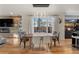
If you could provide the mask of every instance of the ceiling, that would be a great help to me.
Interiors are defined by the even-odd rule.
[[[10,15],[33,15],[37,13],[39,13],[37,14],[43,13],[47,15],[63,15],[61,14],[66,15],[79,15],[79,4],[50,4],[50,6],[48,7],[39,7],[35,8],[31,5],[33,4],[0,4],[0,15],[4,15],[2,16],[7,15],[5,16]]]

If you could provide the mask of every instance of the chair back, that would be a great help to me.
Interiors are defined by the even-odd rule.
[[[24,32],[19,32],[19,38],[21,38],[25,36],[27,34]]]

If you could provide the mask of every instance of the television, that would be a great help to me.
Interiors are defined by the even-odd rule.
[[[0,27],[13,27],[13,19],[0,19]]]

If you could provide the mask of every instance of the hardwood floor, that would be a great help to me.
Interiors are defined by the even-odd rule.
[[[67,39],[65,40],[61,40],[61,44],[56,46],[55,48],[53,45],[52,49],[44,50],[40,50],[32,49],[34,50],[30,49],[25,48],[25,49],[21,47],[17,46],[14,46],[10,44],[5,44],[0,46],[0,54],[78,54],[79,53],[79,49],[73,48],[72,49],[71,43],[71,39]]]

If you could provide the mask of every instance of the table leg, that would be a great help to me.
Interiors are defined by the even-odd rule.
[[[53,47],[52,46],[52,37],[50,40],[49,48]]]
[[[29,40],[30,45],[30,49],[32,45],[32,38],[29,38],[30,42]]]
[[[43,37],[42,38],[41,36],[40,41],[39,47],[40,49],[43,44]]]
[[[53,39],[54,43],[54,46],[56,46],[56,39]]]

